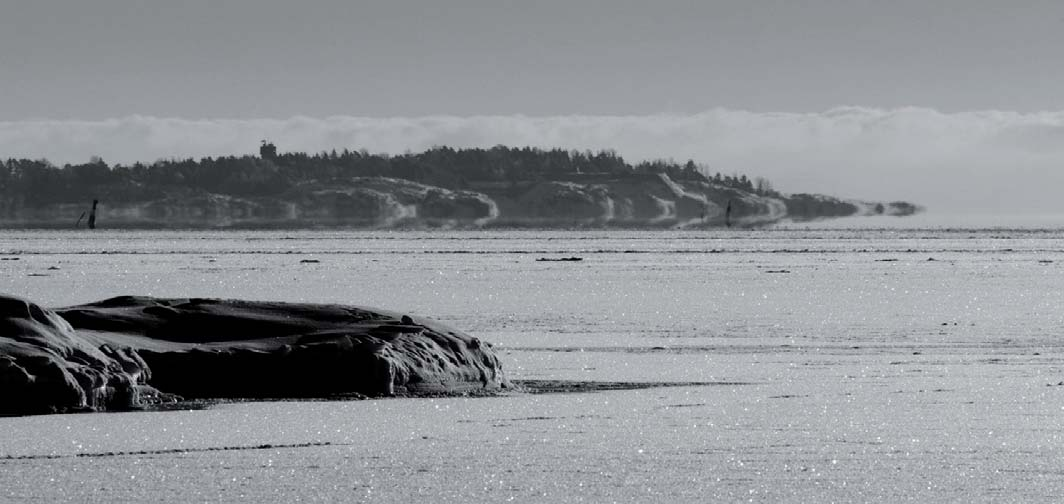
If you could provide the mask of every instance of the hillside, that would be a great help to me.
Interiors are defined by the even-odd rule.
[[[96,222],[102,227],[475,227],[493,226],[548,227],[613,226],[648,227],[762,225],[789,219],[803,220],[856,215],[910,215],[920,208],[907,202],[876,203],[846,200],[821,195],[781,194],[763,179],[752,181],[745,176],[710,176],[705,166],[659,161],[631,165],[615,154],[497,147],[490,149],[455,149],[440,147],[422,153],[391,156],[348,151],[310,155],[303,153],[277,153],[273,145],[264,143],[259,156],[250,156],[158,161],[152,164],[109,165],[98,158],[87,164],[56,167],[43,160],[10,160],[0,163],[0,225],[8,227],[64,227],[82,224],[94,198],[100,200]]]

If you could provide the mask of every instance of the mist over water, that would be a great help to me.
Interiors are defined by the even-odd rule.
[[[946,113],[926,108],[879,109],[846,107],[815,113],[768,113],[721,109],[688,115],[611,116],[502,116],[383,118],[339,116],[325,118],[295,117],[287,119],[188,119],[133,116],[99,121],[55,120],[0,122],[0,157],[46,158],[58,164],[85,161],[95,154],[112,163],[150,162],[158,159],[251,154],[263,138],[275,142],[282,151],[321,151],[346,148],[398,154],[443,145],[455,147],[528,146],[586,150],[613,149],[631,162],[654,158],[692,159],[724,174],[738,173],[769,178],[782,192],[812,192],[868,200],[907,200],[927,207],[928,215],[945,216],[963,226],[994,226],[984,218],[1025,226],[1056,222],[1052,216],[1064,214],[1064,202],[1056,195],[1064,180],[1064,112],[1027,113],[992,111]]]

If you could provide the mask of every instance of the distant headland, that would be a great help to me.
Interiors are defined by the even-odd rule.
[[[631,164],[612,151],[575,151],[497,146],[489,149],[433,148],[424,152],[392,155],[346,150],[311,154],[299,152],[280,153],[273,144],[264,140],[257,155],[160,160],[150,164],[110,165],[97,157],[84,164],[55,166],[45,160],[11,159],[0,161],[0,227],[55,228],[78,227],[94,199],[100,202],[93,214],[100,228],[172,228],[435,227],[529,227],[552,228],[597,227],[676,227],[759,226],[786,220],[805,220],[861,215],[910,215],[922,210],[910,202],[867,202],[814,194],[784,194],[774,189],[769,181],[744,175],[722,175],[694,162],[650,161]]]

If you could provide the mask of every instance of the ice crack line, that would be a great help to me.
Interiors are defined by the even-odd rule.
[[[262,450],[293,448],[302,448],[328,446],[338,446],[349,445],[350,443],[313,442],[309,443],[283,444],[266,444],[250,446],[231,446],[196,448],[183,448],[156,450],[88,453],[66,454],[31,455],[8,455],[0,456],[0,460],[29,460],[75,458],[96,458],[126,456],[151,455],[179,454],[201,452]]]

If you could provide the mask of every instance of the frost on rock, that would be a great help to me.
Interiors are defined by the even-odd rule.
[[[349,306],[206,299],[167,299],[127,296],[51,311],[19,298],[0,295],[0,412],[10,414],[119,409],[142,406],[168,393],[191,398],[267,398],[459,394],[496,391],[508,387],[499,362],[489,344],[436,322],[386,311]]]

